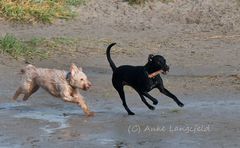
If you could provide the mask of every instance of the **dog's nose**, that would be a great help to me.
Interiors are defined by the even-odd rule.
[[[168,70],[170,69],[168,65],[166,65],[166,71],[170,71]]]

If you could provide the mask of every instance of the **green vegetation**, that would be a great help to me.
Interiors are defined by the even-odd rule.
[[[67,0],[67,2],[66,0],[67,4],[74,6],[84,5],[86,2],[85,0]]]
[[[78,38],[63,37],[43,38],[33,37],[32,39],[28,40],[21,40],[12,35],[8,34],[1,38],[0,39],[0,54],[7,54],[17,59],[24,59],[26,60],[48,58],[53,55],[55,56],[57,55],[61,55],[65,54],[70,56],[74,56],[77,54],[89,55],[90,54],[97,54],[101,51],[103,55],[105,51],[104,51],[100,48],[103,44],[107,44],[106,45],[110,43],[110,41],[104,40],[93,40]]]
[[[0,16],[4,17],[9,20],[13,20],[23,22],[34,23],[38,22],[47,23],[52,23],[56,18],[61,19],[68,19],[73,17],[74,16],[74,12],[72,11],[70,6],[77,6],[85,3],[85,0],[0,0]]]
[[[22,41],[11,35],[7,34],[2,38],[0,40],[0,52],[2,53],[6,53],[17,59],[18,58],[20,57],[31,58],[35,56],[37,56],[41,58],[45,58],[47,57],[47,53],[34,47],[34,41],[30,41],[31,43],[26,42]]]
[[[62,37],[48,39],[42,38],[37,38],[35,37],[30,40],[26,41],[18,40],[15,36],[8,34],[1,38],[0,39],[0,53],[6,53],[13,57],[17,59],[20,57],[27,59],[35,57],[46,58],[52,53],[62,52],[66,52],[69,53],[73,51],[71,50],[76,48],[77,39],[74,39]]]
[[[44,39],[43,39],[42,43],[37,46],[43,49],[46,49],[51,53],[55,52],[54,53],[54,54],[59,53],[71,53],[75,50],[76,50],[77,43],[77,39],[75,39],[64,37],[56,37],[58,38]]]

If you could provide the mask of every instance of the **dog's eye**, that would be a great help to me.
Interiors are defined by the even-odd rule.
[[[83,81],[83,78],[79,79],[82,81]]]

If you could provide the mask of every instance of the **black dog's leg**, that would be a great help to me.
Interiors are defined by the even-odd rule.
[[[155,107],[149,104],[144,97],[139,91],[137,91],[139,95],[141,98],[141,99],[144,103],[150,110],[154,110],[155,108]]]
[[[150,99],[153,103],[155,105],[159,104],[158,103],[158,100],[151,96],[149,93],[145,92],[144,91],[143,95]]]
[[[128,113],[128,115],[134,115],[136,114],[132,112],[128,107],[126,103],[125,96],[123,88],[123,86],[119,86],[121,87],[115,87],[118,92],[121,99],[124,107],[125,109]]]
[[[182,107],[185,105],[179,100],[177,100],[179,99],[165,88],[162,86],[158,86],[158,88],[160,91],[162,93],[171,98],[176,102],[178,106]]]

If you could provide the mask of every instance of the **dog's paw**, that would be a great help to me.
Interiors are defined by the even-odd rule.
[[[153,106],[149,106],[150,111],[151,110],[155,110],[155,107]]]
[[[86,115],[89,117],[91,117],[95,115],[95,113],[94,112],[90,112]]]
[[[158,101],[155,101],[154,100],[153,105],[157,105],[158,103]]]
[[[128,112],[128,115],[134,115],[136,114],[132,112]]]
[[[178,104],[179,107],[184,107],[184,104],[180,102]]]

